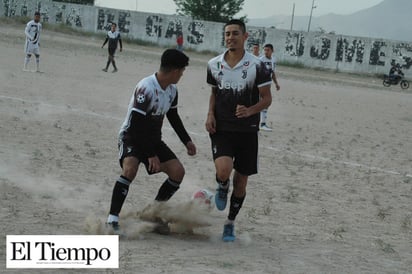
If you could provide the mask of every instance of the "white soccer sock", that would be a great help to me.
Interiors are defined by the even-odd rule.
[[[261,111],[260,114],[260,122],[261,124],[265,124],[266,123],[267,115],[267,109],[265,109]]]
[[[225,225],[232,224],[234,224],[234,220],[230,220],[228,218],[225,222]]]
[[[119,222],[119,217],[111,214],[109,214],[107,221],[107,223],[118,222]]]
[[[30,60],[30,58],[26,56],[24,60],[24,68],[27,69],[28,64]]]

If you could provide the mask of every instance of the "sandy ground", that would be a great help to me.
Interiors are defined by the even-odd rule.
[[[384,90],[379,79],[346,74],[279,67],[281,91],[274,94],[268,120],[274,129],[273,133],[260,133],[260,173],[250,178],[247,198],[237,220],[236,231],[238,238],[234,243],[224,243],[219,239],[226,213],[215,210],[205,214],[211,226],[197,230],[192,234],[176,234],[165,236],[152,233],[141,233],[138,237],[120,241],[120,268],[116,270],[50,270],[43,273],[96,273],[100,272],[115,273],[411,273],[412,266],[412,93],[400,91],[399,86]],[[118,74],[101,72],[106,60],[107,49],[100,49],[101,41],[91,38],[43,32],[40,66],[44,73],[23,72],[23,26],[4,25],[0,31],[0,230],[2,234],[0,245],[0,272],[13,271],[5,269],[5,234],[87,234],[90,220],[104,222],[107,215],[113,185],[120,172],[117,160],[117,133],[127,109],[133,87],[139,79],[157,70],[161,50],[125,44],[125,51],[117,56]],[[189,201],[192,193],[199,188],[214,189],[214,171],[208,137],[204,128],[209,90],[205,82],[205,65],[210,56],[188,53],[192,61],[180,83],[180,113],[198,148],[196,157],[189,157],[166,121],[163,137],[179,156],[186,169],[186,176],[180,190],[170,202],[171,206]],[[131,187],[130,193],[123,208],[125,212],[139,211],[152,201],[165,175],[150,176],[141,171]],[[40,273],[39,269],[25,272]]]

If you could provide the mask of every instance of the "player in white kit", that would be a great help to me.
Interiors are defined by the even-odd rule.
[[[40,12],[36,11],[34,15],[34,19],[28,22],[25,29],[26,42],[25,43],[25,54],[26,54],[24,62],[24,66],[23,70],[27,71],[28,69],[28,65],[30,61],[31,55],[34,54],[36,59],[36,71],[39,72],[40,54],[40,35],[42,28],[42,26],[40,22]]]
[[[271,77],[276,87],[276,90],[280,91],[280,86],[276,76],[276,59],[272,54],[274,50],[272,44],[266,44],[264,47],[264,55],[261,56],[260,59],[266,66],[267,68],[271,73]],[[261,111],[260,118],[260,129],[264,131],[272,131],[272,128],[268,127],[266,123],[268,109],[263,109],[265,110]]]

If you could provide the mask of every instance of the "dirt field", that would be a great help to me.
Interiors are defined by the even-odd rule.
[[[260,173],[250,178],[247,197],[236,223],[237,240],[233,243],[223,243],[220,239],[223,223],[227,213],[214,210],[210,213],[211,226],[188,234],[160,235],[146,232],[133,239],[120,241],[120,266],[118,270],[60,270],[59,273],[306,273],[411,273],[412,264],[412,92],[400,92],[400,87],[384,89],[377,78],[310,70],[279,67],[281,92],[273,92],[273,102],[268,114],[268,121],[275,130],[270,133],[260,133]],[[22,72],[24,26],[3,25],[0,31],[0,213],[1,221],[0,272],[5,272],[5,235],[12,234],[90,234],[86,227],[90,219],[105,221],[109,207],[112,187],[120,172],[117,159],[117,133],[125,115],[133,87],[143,77],[157,70],[162,49],[125,44],[123,52],[117,54],[118,74],[101,72],[106,60],[107,49],[100,48],[103,41],[44,31],[41,42],[41,73]],[[205,80],[207,56],[188,52],[191,61],[180,83],[179,111],[198,148],[198,154],[193,158],[186,155],[184,148],[165,120],[164,138],[176,152],[185,166],[186,174],[181,189],[171,200],[171,204],[189,200],[192,192],[200,188],[215,189],[214,174],[209,139],[204,128],[209,90]],[[138,211],[151,202],[165,175],[149,176],[141,169],[123,208],[125,212]],[[39,273],[38,269],[26,272]]]

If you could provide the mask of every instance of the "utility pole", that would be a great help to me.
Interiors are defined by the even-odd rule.
[[[316,7],[314,4],[314,1],[316,0],[312,0],[312,4],[311,8],[309,21],[308,26],[308,32],[310,31],[310,27],[312,18],[313,9],[317,8]]]
[[[291,26],[290,30],[292,31],[293,29],[294,17],[295,7],[295,3],[293,3],[293,7],[291,21]]]

